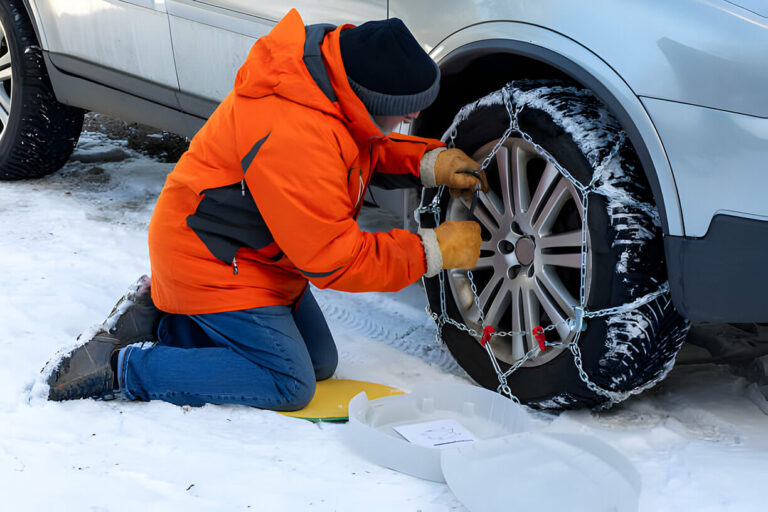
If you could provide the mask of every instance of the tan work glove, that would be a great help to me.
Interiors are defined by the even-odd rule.
[[[438,274],[441,269],[459,268],[468,270],[474,268],[479,258],[482,239],[480,225],[474,221],[447,221],[433,229],[421,229],[417,232],[421,237],[425,252],[427,263],[426,277],[432,277]]]
[[[421,173],[424,186],[439,186],[444,185],[448,186],[453,197],[461,196],[469,200],[476,187],[479,186],[482,191],[487,193],[489,189],[487,178],[480,164],[476,162],[460,149],[456,148],[438,148],[438,149],[427,152],[422,160]]]

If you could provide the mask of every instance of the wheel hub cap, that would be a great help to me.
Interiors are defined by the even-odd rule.
[[[515,251],[517,258],[521,265],[526,266],[530,265],[534,261],[535,248],[535,244],[532,239],[526,238],[521,238],[518,242],[516,246]]]

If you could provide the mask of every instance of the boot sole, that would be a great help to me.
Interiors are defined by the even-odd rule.
[[[50,388],[49,393],[49,400],[56,401],[90,398],[98,398],[112,390],[112,371],[108,369],[95,373],[80,377],[63,385],[54,386],[50,383],[59,379],[59,369],[57,369],[49,379]]]

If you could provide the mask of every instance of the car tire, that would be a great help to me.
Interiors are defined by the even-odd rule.
[[[41,49],[38,44],[32,25],[20,0],[0,0],[0,109],[0,180],[15,180],[42,177],[58,170],[69,158],[75,146],[82,128],[84,110],[60,104],[56,99],[45,66]]]
[[[539,351],[531,330],[575,317],[574,307],[580,305],[580,270],[572,267],[581,254],[581,245],[574,242],[582,227],[581,193],[548,160],[552,157],[580,183],[587,187],[597,168],[604,170],[596,192],[589,193],[586,310],[593,311],[624,305],[657,291],[666,281],[661,224],[637,155],[615,118],[588,90],[562,81],[515,81],[506,87],[512,112],[517,111],[518,127],[486,169],[492,190],[478,202],[474,216],[483,228],[483,249],[472,279],[482,300],[476,303],[466,271],[444,270],[445,300],[441,303],[440,276],[424,280],[431,310],[473,328],[477,334],[489,323],[498,331],[527,332],[526,336],[495,337],[491,344],[502,372],[532,350],[536,355],[506,379],[512,393],[525,403],[543,409],[566,409],[598,406],[611,400],[589,388],[577,370],[573,355],[565,346]],[[636,309],[589,319],[578,341],[588,379],[609,392],[624,393],[659,381],[671,368],[689,325],[675,310],[667,293]],[[502,89],[462,108],[449,132],[455,145],[479,161],[485,158],[511,124]],[[454,357],[475,381],[492,390],[500,384],[488,353],[473,336],[449,323],[442,328],[442,337]],[[469,220],[469,202],[441,191],[439,220],[423,212],[419,218],[423,227],[431,227],[445,220]],[[576,334],[560,322],[556,330],[547,332],[547,341],[566,345]],[[440,189],[425,189],[422,205],[429,206]],[[508,190],[518,188],[519,198],[508,192],[508,203],[504,203],[504,179]],[[545,214],[547,220],[533,227]],[[483,310],[486,322],[481,320],[479,310]]]

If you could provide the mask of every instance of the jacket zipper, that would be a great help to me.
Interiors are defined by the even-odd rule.
[[[362,169],[360,169],[360,183],[361,187],[358,195],[358,199],[355,205],[355,218],[359,212],[359,208],[361,200],[364,194],[363,192],[366,188],[372,177],[372,157],[373,147],[371,144],[369,147],[369,173],[368,180],[364,183],[362,176]]]
[[[236,257],[233,257],[232,263],[233,267],[233,273],[234,275],[238,275],[239,271],[236,259]]]
[[[363,183],[362,173],[362,169],[358,169],[359,171],[359,187],[358,196],[356,202],[353,209],[357,209],[358,205],[359,205],[363,195],[364,181]]]

